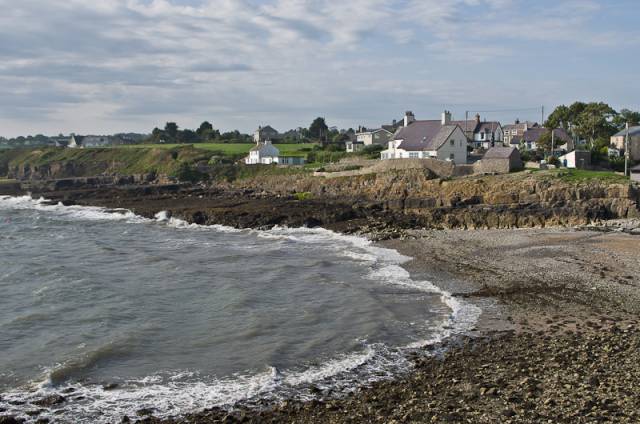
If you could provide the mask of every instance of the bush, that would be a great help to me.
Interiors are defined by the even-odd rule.
[[[547,158],[547,163],[551,165],[559,166],[560,164],[560,163],[559,159],[555,156],[551,156]]]
[[[310,200],[313,196],[312,193],[308,192],[302,192],[298,193],[295,193],[294,196],[298,201]]]
[[[196,182],[208,180],[208,175],[199,171],[192,165],[186,162],[182,162],[175,175],[175,176],[179,181],[184,182],[196,183]]]

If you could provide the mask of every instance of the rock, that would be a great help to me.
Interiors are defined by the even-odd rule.
[[[26,421],[24,419],[15,417],[16,416],[0,416],[0,424],[22,424]]]
[[[50,395],[46,397],[36,401],[32,402],[34,405],[45,407],[50,407],[62,404],[66,401],[66,398],[60,395],[56,394],[52,395]]]
[[[153,408],[142,408],[138,410],[137,409],[136,414],[139,416],[143,417],[147,416],[151,416],[153,414],[154,410]]]

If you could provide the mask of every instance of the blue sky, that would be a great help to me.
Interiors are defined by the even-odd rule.
[[[446,0],[107,0],[92,2],[84,0],[0,0],[0,108],[0,135],[11,136],[41,133],[110,133],[124,131],[148,131],[171,120],[183,127],[195,127],[206,118],[221,130],[251,131],[259,125],[270,124],[280,130],[309,125],[315,116],[325,116],[329,124],[341,127],[376,126],[401,117],[406,109],[414,111],[418,119],[435,119],[446,107],[460,120],[466,112],[537,108],[543,104],[549,112],[558,104],[593,100],[606,101],[615,108],[640,109],[640,85],[638,81],[640,34],[640,3],[636,0]],[[540,111],[483,112],[483,117],[509,122],[516,118],[539,120]]]

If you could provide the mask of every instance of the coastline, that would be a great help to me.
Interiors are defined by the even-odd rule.
[[[240,408],[234,411],[213,410],[169,420],[159,420],[150,416],[128,417],[129,421],[175,423],[252,422],[515,422],[590,422],[594,421],[637,422],[640,405],[629,389],[639,384],[640,342],[637,315],[640,306],[640,265],[633,255],[640,246],[640,238],[626,234],[553,228],[516,230],[401,230],[402,237],[381,237],[379,232],[370,233],[373,239],[389,239],[375,244],[393,249],[414,259],[403,266],[414,280],[428,280],[443,289],[482,308],[483,314],[471,335],[450,341],[445,356],[419,355],[411,356],[417,367],[411,374],[363,388],[344,398],[307,402],[288,401],[263,409]],[[96,201],[97,206],[122,207],[122,201]],[[591,351],[601,352],[594,360]]]

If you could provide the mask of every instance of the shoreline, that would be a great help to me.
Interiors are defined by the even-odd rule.
[[[360,389],[346,398],[306,402],[289,401],[261,410],[240,408],[234,411],[214,410],[167,420],[144,417],[129,418],[151,423],[279,422],[463,422],[558,422],[635,422],[639,419],[640,403],[629,391],[640,383],[640,334],[637,317],[640,310],[640,265],[634,255],[640,246],[640,238],[629,234],[580,231],[563,228],[545,229],[477,230],[402,230],[403,237],[375,242],[379,246],[393,249],[414,259],[403,266],[414,280],[427,280],[463,299],[483,307],[483,315],[473,334],[452,342],[444,357],[412,356],[417,367],[411,374]]]

